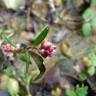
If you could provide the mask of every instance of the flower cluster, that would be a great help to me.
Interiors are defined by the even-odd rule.
[[[4,44],[3,46],[2,44],[2,49],[6,52],[11,52],[12,50],[12,49],[9,44]]]
[[[45,57],[50,57],[54,55],[56,52],[56,45],[55,47],[52,43],[43,41],[41,44],[40,50],[40,54],[44,57],[47,58]]]
[[[11,52],[18,51],[20,48],[19,44],[16,45],[16,47],[11,47],[10,44],[4,44],[3,43],[2,48],[5,52]]]
[[[56,52],[56,45],[55,47],[52,43],[44,41],[41,43],[41,44],[39,52],[42,56],[46,58],[46,57],[50,57],[54,55]],[[4,44],[3,43],[2,48],[4,51],[5,52],[18,52],[21,48],[20,44],[16,44],[16,47],[13,47],[9,44]]]

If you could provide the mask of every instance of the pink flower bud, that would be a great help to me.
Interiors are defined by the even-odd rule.
[[[44,49],[41,49],[40,52],[41,55],[43,55],[45,51]]]
[[[16,46],[15,51],[19,51],[20,47],[20,44],[16,44]]]
[[[52,57],[56,52],[56,50],[53,50],[49,56]]]

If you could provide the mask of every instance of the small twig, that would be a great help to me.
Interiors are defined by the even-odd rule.
[[[81,83],[84,82],[82,81],[75,76],[72,75],[67,73],[61,72],[61,77],[64,76],[69,77]]]

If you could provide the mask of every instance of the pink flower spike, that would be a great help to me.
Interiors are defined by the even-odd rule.
[[[4,44],[3,46],[2,44],[2,49],[6,52],[11,52],[12,50],[12,49],[9,44]]]
[[[52,43],[43,41],[40,48],[40,53],[43,57],[47,58],[45,57],[52,57],[56,52],[56,45],[55,47]]]

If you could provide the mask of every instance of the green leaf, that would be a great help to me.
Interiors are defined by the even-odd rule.
[[[80,80],[83,80],[81,81],[86,80],[87,76],[87,74],[85,73],[80,73],[79,76]]]
[[[74,91],[73,91],[69,89],[68,88],[66,92],[67,96],[77,96]]]
[[[3,90],[6,90],[10,95],[11,96],[17,96],[17,95],[19,92],[19,87],[18,82],[14,79],[13,79],[6,75],[4,75],[5,79],[4,77],[3,84]]]
[[[19,88],[18,83],[15,79],[9,78],[9,80],[7,82],[7,90],[10,94],[12,96],[17,96],[15,95],[19,96],[17,95],[19,92]]]
[[[49,27],[48,26],[44,27],[44,28],[37,37],[34,41],[34,45],[38,45],[44,40],[48,33],[49,29]]]
[[[88,92],[88,87],[83,85],[83,83],[81,87],[78,85],[76,87],[75,91],[69,89],[68,88],[66,93],[67,95],[68,96],[87,96]]]
[[[27,64],[31,64],[31,61],[28,59],[30,59],[29,52],[19,52],[21,53],[17,54],[17,57],[22,61],[26,62]]]
[[[87,71],[90,76],[94,75],[95,73],[95,67],[93,66],[91,67],[87,70]]]
[[[95,29],[96,29],[96,17],[94,17],[91,24],[92,24],[92,28]]]
[[[96,67],[96,56],[94,52],[95,51],[91,51],[88,55],[88,60],[89,64],[90,64],[95,67]]]
[[[91,24],[89,23],[84,23],[86,24],[83,24],[82,30],[83,32],[84,37],[85,36],[89,36],[91,33]]]
[[[91,0],[91,5],[96,5],[96,0]]]
[[[0,35],[1,37],[4,32],[4,29],[2,28],[0,28]]]
[[[88,87],[83,85],[83,83],[81,87],[78,85],[76,87],[76,92],[77,96],[87,96],[88,92]]]
[[[4,43],[7,43],[15,47],[15,45],[6,35],[2,35],[2,37],[4,41]]]
[[[83,13],[82,17],[86,20],[90,18],[92,19],[94,16],[95,18],[94,13],[89,7],[88,9],[85,9],[87,10]]]
[[[30,53],[33,59],[37,65],[40,71],[40,74],[32,81],[40,79],[45,72],[45,66],[43,65],[43,61],[44,61],[42,57],[36,53],[35,53],[31,51]]]
[[[10,77],[15,77],[16,75],[16,71],[14,67],[12,66],[11,66],[6,69],[4,71],[5,74]]]

